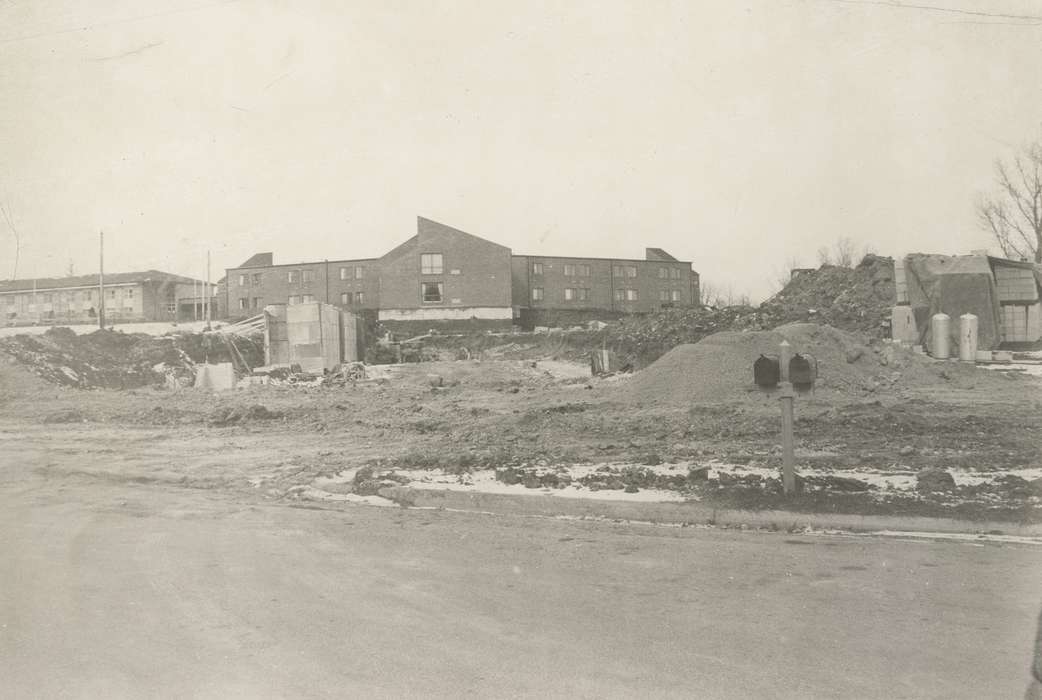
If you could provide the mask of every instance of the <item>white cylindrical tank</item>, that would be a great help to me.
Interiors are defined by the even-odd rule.
[[[978,318],[976,315],[967,313],[960,316],[960,330],[959,357],[960,361],[969,362],[975,362],[978,342]]]
[[[931,355],[936,359],[950,359],[950,318],[947,314],[939,313],[931,317]]]

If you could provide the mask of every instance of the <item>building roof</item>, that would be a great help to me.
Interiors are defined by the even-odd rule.
[[[273,265],[273,252],[264,252],[262,253],[256,253],[238,267],[240,268],[261,267],[269,267]]]
[[[24,279],[0,281],[0,293],[8,292],[72,288],[98,286],[100,277],[96,274],[57,278],[46,278]],[[148,270],[139,272],[109,273],[105,274],[105,285],[131,284],[145,282],[171,282],[191,284],[201,282],[192,278],[156,270]]]

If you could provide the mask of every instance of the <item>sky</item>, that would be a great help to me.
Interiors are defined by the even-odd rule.
[[[1042,136],[1042,2],[1035,0],[794,0],[398,1],[244,0],[0,0],[0,208],[0,278],[10,277],[19,244],[18,278],[94,273],[98,268],[98,233],[105,231],[106,271],[156,269],[205,278],[207,250],[211,252],[213,281],[257,251],[272,251],[276,263],[378,256],[413,235],[420,215],[509,246],[515,253],[641,258],[645,247],[659,247],[692,264],[709,284],[758,301],[773,292],[788,265],[817,266],[817,249],[847,237],[861,250],[896,256],[912,252],[964,253],[993,245],[977,225],[973,202],[993,184],[993,161]]]

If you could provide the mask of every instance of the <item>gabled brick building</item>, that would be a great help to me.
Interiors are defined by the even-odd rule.
[[[513,255],[509,248],[420,216],[416,235],[377,259],[323,261],[275,266],[271,253],[256,254],[237,268],[227,269],[224,306],[232,318],[259,313],[265,304],[320,301],[355,310],[376,310],[382,322],[482,320],[506,325],[548,310],[631,313],[699,303],[699,279],[690,262],[678,260],[659,248],[646,248],[644,259],[625,259]]]

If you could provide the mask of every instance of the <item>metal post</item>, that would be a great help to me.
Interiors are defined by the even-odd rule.
[[[781,382],[789,382],[789,364],[791,360],[791,347],[787,340],[783,340],[780,345],[779,361],[780,377]]]
[[[206,301],[205,311],[206,319],[206,330],[211,330],[212,310],[212,300],[210,286],[210,281],[211,277],[210,273],[211,265],[211,257],[209,249],[207,252],[207,264],[206,291],[205,295]]]
[[[783,468],[782,477],[784,494],[788,496],[795,491],[794,456],[794,393],[791,385],[785,384],[780,395],[782,414],[782,434]]]
[[[99,234],[99,298],[98,313],[99,329],[105,329],[105,308],[104,285],[104,234],[102,230]]]

